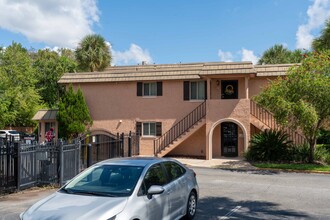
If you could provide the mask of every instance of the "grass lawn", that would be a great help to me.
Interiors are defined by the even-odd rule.
[[[329,172],[330,174],[330,165],[326,165],[310,164],[282,164],[264,163],[257,163],[252,165],[259,168],[268,168],[275,169],[292,170],[307,171],[320,172]]]

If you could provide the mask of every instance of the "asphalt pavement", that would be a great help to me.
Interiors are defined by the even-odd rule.
[[[195,170],[200,189],[200,195],[196,220],[213,219],[330,219],[330,175],[322,174],[293,173],[289,173],[271,170],[260,170],[252,166],[247,162],[238,158],[232,160],[224,159],[214,159],[209,161],[185,158],[175,158]],[[18,215],[37,201],[56,191],[56,188],[35,188],[4,196],[0,196],[0,220],[14,220],[19,219]]]

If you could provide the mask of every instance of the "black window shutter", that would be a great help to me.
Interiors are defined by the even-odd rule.
[[[205,81],[205,87],[204,85],[205,93],[205,101],[207,98],[207,81]]]
[[[184,100],[189,100],[190,96],[189,91],[190,93],[190,87],[189,89],[190,85],[190,82],[189,81],[185,81],[183,82],[184,88],[184,92],[183,90],[184,95],[183,96]]]
[[[143,83],[141,82],[137,82],[137,96],[142,96],[142,89]]]
[[[162,82],[157,82],[157,96],[162,96]]]
[[[162,123],[160,122],[156,122],[156,136],[161,136],[162,134]]]
[[[138,135],[142,135],[142,123],[140,122],[136,122],[136,134]]]

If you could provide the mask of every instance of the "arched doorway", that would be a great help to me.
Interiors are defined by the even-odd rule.
[[[236,119],[230,118],[225,118],[217,121],[213,123],[209,131],[208,140],[208,149],[209,149],[207,157],[209,159],[213,159],[213,153],[214,149],[219,149],[215,155],[216,157],[220,156],[224,156],[222,151],[220,153],[223,143],[227,146],[227,153],[232,155],[227,155],[232,157],[239,156],[243,155],[243,152],[247,149],[248,145],[248,135],[246,127],[241,122]],[[225,134],[229,140],[234,136],[237,130],[238,132],[237,136],[238,142],[238,149],[229,142],[224,142],[223,141],[222,135]],[[234,146],[236,150],[235,155],[233,150]],[[218,141],[214,141],[215,138]],[[222,130],[225,129],[225,132]],[[224,128],[220,127],[224,126]],[[237,151],[237,156],[236,154]]]
[[[227,157],[237,157],[238,155],[238,125],[232,122],[222,122],[221,125],[220,133],[221,139],[221,155]]]

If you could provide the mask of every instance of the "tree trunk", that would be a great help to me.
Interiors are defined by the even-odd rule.
[[[314,161],[314,151],[316,143],[316,138],[312,138],[314,139],[309,140],[309,146],[310,144],[309,148],[310,146],[309,153],[309,163],[313,163]]]

